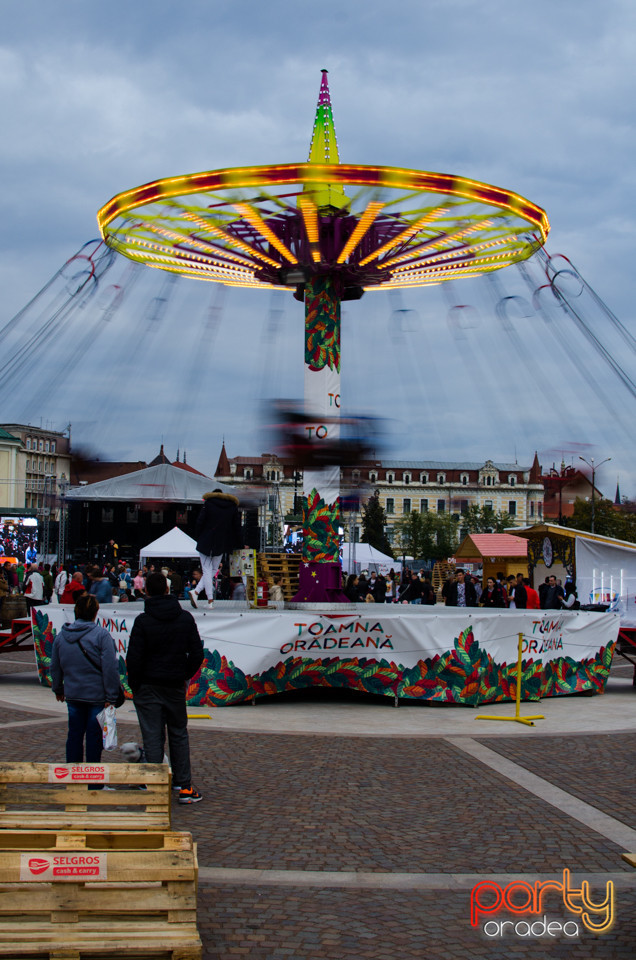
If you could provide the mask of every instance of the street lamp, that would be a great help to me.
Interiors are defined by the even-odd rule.
[[[594,497],[595,491],[595,472],[601,466],[613,458],[609,457],[595,465],[594,458],[589,461],[585,458],[579,455],[579,459],[583,461],[591,468],[592,474],[592,484],[591,507],[591,533],[594,533],[595,515],[595,501]]]

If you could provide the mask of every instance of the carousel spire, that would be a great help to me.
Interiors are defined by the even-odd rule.
[[[308,162],[314,164],[340,164],[339,154],[328,81],[328,71],[323,68],[316,112],[309,153]],[[341,208],[349,204],[349,200],[340,186],[327,183],[307,184],[305,189],[318,208],[328,207]]]

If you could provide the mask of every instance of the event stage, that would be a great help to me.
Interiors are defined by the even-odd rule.
[[[211,610],[193,611],[205,649],[205,660],[188,689],[188,705],[224,706],[312,686],[344,688],[399,698],[477,706],[516,698],[518,634],[523,633],[523,701],[582,692],[603,693],[619,628],[619,615],[607,612],[532,611],[360,604],[342,609],[248,609],[246,605],[225,603]],[[55,635],[65,621],[73,619],[73,607],[51,605],[33,609],[37,665],[42,684],[50,685],[50,653]],[[123,683],[126,687],[125,659],[130,631],[135,617],[144,610],[142,604],[102,605],[97,620],[114,635]]]

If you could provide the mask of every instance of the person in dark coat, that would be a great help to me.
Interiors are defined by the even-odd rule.
[[[232,495],[223,493],[218,488],[203,495],[204,502],[197,519],[195,530],[197,541],[196,547],[201,561],[202,573],[201,581],[189,594],[191,605],[196,608],[198,604],[198,594],[205,590],[209,607],[213,605],[214,589],[213,582],[224,554],[240,548],[242,541],[238,498]]]
[[[551,575],[548,581],[548,585],[541,598],[541,609],[561,609],[564,593],[563,587],[558,584],[555,576]]]
[[[147,576],[144,612],[135,618],[131,631],[126,662],[129,681],[143,739],[144,749],[148,763],[162,763],[164,754],[166,726],[174,780],[172,784],[179,787],[179,803],[189,803],[201,801],[202,796],[192,785],[186,705],[186,683],[197,673],[204,657],[203,645],[194,619],[191,613],[182,609],[176,597],[170,595],[167,580],[163,574],[155,572]]]
[[[456,579],[449,586],[446,601],[446,606],[465,607],[477,607],[477,601],[476,592],[471,580],[466,578],[464,570],[458,569],[456,572]]]
[[[479,605],[483,607],[487,607],[506,608],[506,602],[501,588],[491,576],[487,580],[486,585],[481,594]]]

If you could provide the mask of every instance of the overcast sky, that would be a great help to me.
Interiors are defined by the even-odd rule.
[[[552,224],[547,251],[565,255],[631,333],[636,335],[635,303],[636,7],[632,0],[536,0],[531,5],[509,0],[324,0],[319,4],[246,0],[139,0],[104,4],[3,0],[0,40],[0,243],[1,327],[21,309],[81,245],[97,236],[95,213],[113,194],[156,178],[236,165],[306,160],[322,67],[328,68],[341,161],[411,167],[463,175],[514,190],[545,208]],[[406,291],[398,298],[378,292],[343,307],[343,387],[344,406],[388,418],[394,458],[531,461],[536,448],[544,465],[583,456],[612,459],[596,481],[612,498],[618,473],[623,494],[636,495],[636,456],[633,443],[634,397],[552,300],[532,305],[532,287],[546,282],[533,262],[528,286],[516,270],[500,272],[496,285],[485,280]],[[1,419],[72,424],[75,439],[92,442],[105,458],[152,459],[162,439],[171,458],[186,447],[189,463],[213,471],[224,435],[229,456],[261,453],[269,443],[257,430],[258,397],[302,395],[302,307],[287,293],[227,290],[185,280],[167,284],[157,271],[132,271],[120,257],[96,292],[38,352],[38,330],[59,307],[74,266],[3,335],[2,359],[24,346],[24,358],[0,379]],[[635,376],[634,351],[588,292],[571,283],[577,311],[631,378]],[[109,310],[120,287],[127,291],[120,310]]]

